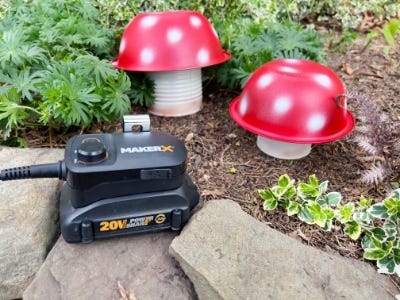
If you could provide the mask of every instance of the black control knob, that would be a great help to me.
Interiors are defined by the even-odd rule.
[[[102,161],[106,159],[107,157],[107,152],[105,147],[102,142],[98,139],[94,138],[90,138],[83,140],[77,150],[78,160],[81,163],[87,164],[92,163],[97,163]]]

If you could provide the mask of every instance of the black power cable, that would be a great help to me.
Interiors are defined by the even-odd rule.
[[[60,161],[55,163],[35,165],[19,167],[12,168],[6,169],[0,171],[0,180],[4,181],[11,180],[23,179],[34,178],[54,178],[65,179],[66,173],[66,169],[64,161]]]

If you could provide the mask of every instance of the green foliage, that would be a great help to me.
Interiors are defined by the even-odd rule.
[[[0,0],[0,21],[4,16],[4,14],[8,11],[9,7],[9,1],[7,0]]]
[[[313,16],[322,21],[327,19],[327,17],[332,17],[338,21],[340,25],[344,28],[356,29],[360,24],[363,18],[366,14],[373,15],[376,17],[383,17],[389,19],[395,16],[400,9],[400,5],[399,1],[387,0],[325,0],[321,1],[305,0],[292,1],[296,2],[298,15],[297,15],[300,19],[306,16]]]
[[[308,59],[320,62],[324,62],[324,57],[323,44],[319,35],[311,28],[304,29],[299,25],[289,21],[278,23],[255,23],[248,19],[239,19],[230,24],[225,20],[214,22],[217,31],[221,33],[221,41],[224,47],[231,52],[232,58],[227,62],[218,66],[211,70],[216,73],[217,79],[220,84],[233,88],[243,86],[246,81],[252,72],[262,65],[272,60],[282,58],[297,58]]]
[[[99,13],[94,0],[62,0],[58,1],[44,0],[33,0],[29,1],[13,0],[0,25],[0,121],[3,139],[19,137],[11,137],[11,132],[27,122],[33,122],[53,127],[88,126],[95,120],[110,120],[119,118],[130,109],[130,101],[126,93],[130,90],[130,80],[124,73],[114,69],[110,63],[110,52],[114,45],[113,32],[101,26],[98,21]]]
[[[132,84],[130,92],[128,94],[131,98],[133,104],[145,107],[148,107],[152,105],[154,101],[154,83],[145,73],[139,72],[126,72],[131,80]]]
[[[392,46],[395,45],[395,37],[400,31],[400,19],[392,19],[382,27],[382,32],[388,44]]]
[[[351,31],[347,28],[345,28],[341,33],[339,40],[335,42],[334,43],[332,39],[329,43],[329,47],[330,51],[336,52],[345,53],[349,46],[357,39],[358,35],[356,32]]]
[[[334,216],[334,210],[331,208],[338,206],[341,200],[341,194],[334,192],[330,193],[326,193],[328,181],[321,182],[320,184],[314,174],[310,176],[308,183],[300,182],[296,188],[293,182],[288,175],[284,175],[279,178],[277,185],[267,189],[258,191],[264,202],[264,210],[274,210],[278,205],[286,209],[288,215],[298,215],[299,219],[309,224],[316,224],[326,230],[330,230]]]
[[[378,271],[382,273],[400,275],[400,189],[396,189],[380,203],[372,204],[372,200],[361,196],[358,203],[348,203],[341,205],[342,195],[337,192],[327,192],[328,182],[319,183],[314,174],[310,176],[308,182],[300,182],[296,185],[286,174],[280,177],[277,184],[270,188],[263,189],[258,191],[264,202],[263,206],[265,210],[273,210],[279,207],[284,208],[289,216],[296,215],[304,222],[317,225],[326,231],[330,231],[333,222],[338,222],[343,225],[344,232],[353,240],[361,239],[361,245],[364,251],[364,259],[377,261]]]
[[[108,61],[102,61],[92,56],[88,55],[86,56],[81,56],[74,60],[65,62],[51,62],[48,68],[40,73],[40,81],[37,85],[42,98],[40,105],[41,122],[55,126],[60,126],[59,122],[68,127],[74,125],[89,126],[94,119],[107,121],[119,117],[129,110],[130,106],[129,97],[123,93],[128,91],[130,87],[130,82],[128,77],[111,67]]]
[[[100,21],[108,27],[115,26],[124,26],[135,15],[140,12],[148,11],[180,9],[185,9],[196,10],[202,13],[214,21],[218,20],[218,15],[224,16],[224,21],[230,22],[235,19],[246,18],[250,18],[256,23],[261,23],[267,21],[276,23],[286,19],[298,22],[308,17],[313,17],[322,22],[328,18],[334,18],[344,28],[356,29],[360,24],[365,14],[371,14],[377,17],[381,16],[388,19],[393,18],[400,9],[400,5],[399,1],[387,0],[324,0],[320,1],[310,0],[287,0],[283,1],[267,0],[211,0],[207,1],[201,0],[156,0],[152,1],[144,0],[133,1],[123,0],[97,0],[101,14]]]
[[[394,18],[396,19],[391,19],[388,23],[384,24],[381,29],[373,29],[367,34],[365,44],[362,51],[363,51],[369,46],[373,39],[378,38],[381,32],[386,41],[389,46],[395,46],[396,42],[396,38],[399,36],[400,30],[400,18]],[[385,52],[389,51],[388,47],[387,45],[384,49],[384,53]]]

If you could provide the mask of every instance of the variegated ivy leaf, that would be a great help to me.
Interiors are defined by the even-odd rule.
[[[298,184],[298,191],[300,195],[301,196],[302,196],[309,199],[314,199],[319,196],[319,184],[317,179],[315,175],[310,175],[309,178],[309,183],[302,182]]]
[[[269,188],[261,190],[258,190],[258,192],[260,196],[263,200],[271,200],[276,198],[275,196]]]
[[[361,245],[363,249],[372,248],[376,247],[375,246],[371,239],[371,237],[369,235],[365,234],[362,239],[361,241]]]
[[[336,192],[331,192],[327,194],[326,197],[327,204],[330,206],[337,206],[340,202],[342,197],[340,193]]]
[[[278,198],[279,198],[285,194],[286,190],[286,188],[281,187],[277,185],[275,186],[274,186],[270,189],[273,194]]]
[[[322,182],[319,186],[319,194],[321,195],[325,193],[327,191],[328,185],[329,182],[327,181]]]
[[[306,206],[308,209],[313,218],[313,222],[319,226],[322,227],[324,227],[327,220],[328,219],[327,216],[320,205],[317,202],[313,201],[309,201],[307,205],[306,203]]]
[[[387,255],[387,256],[377,261],[378,272],[384,274],[394,274],[395,272],[396,264],[394,260],[393,255]]]
[[[314,187],[306,183],[305,183],[301,182],[303,183],[299,183],[297,188],[298,194],[304,201],[313,200],[315,200],[319,195],[319,191],[318,186],[316,187]]]
[[[386,242],[382,244],[382,249],[386,251],[388,253],[392,252],[393,246],[393,242],[389,241]]]
[[[364,223],[368,224],[371,222],[372,218],[370,214],[367,211],[368,208],[366,207],[357,207],[353,215],[353,219],[360,223]]]
[[[327,219],[327,220],[331,220],[333,219],[335,215],[335,211],[331,208],[327,207],[328,208],[322,208],[322,211],[325,215]]]
[[[300,203],[293,201],[289,201],[289,204],[286,209],[288,217],[299,213],[302,208],[302,205]]]
[[[304,207],[298,214],[299,219],[302,221],[307,223],[308,224],[314,224],[314,220],[313,216],[308,209],[308,207]]]
[[[344,224],[349,221],[350,221],[352,215],[354,211],[354,204],[352,203],[348,203],[343,206],[342,206],[338,209],[336,218],[338,219],[340,223]]]
[[[396,216],[400,216],[400,199],[390,198],[383,200],[384,205],[387,209],[387,211],[388,215],[393,216],[398,215]]]
[[[383,228],[385,230],[386,234],[389,238],[392,237],[396,237],[397,235],[397,227],[396,222],[390,219],[384,223]]]
[[[393,258],[396,265],[400,265],[400,248],[398,247],[393,247],[392,251],[393,255]]]
[[[372,199],[366,198],[363,196],[361,196],[359,200],[359,206],[362,207],[370,207],[372,204]]]
[[[382,242],[386,241],[387,237],[385,230],[379,227],[375,227],[377,228],[374,228],[370,231],[374,238],[380,242]]]
[[[276,208],[278,204],[278,203],[277,199],[273,198],[275,199],[264,200],[263,207],[264,210],[272,210],[276,209]]]
[[[365,235],[361,243],[363,249],[372,248],[377,248],[382,249],[383,247],[382,243],[374,237],[372,233],[370,231],[366,230],[365,233]]]
[[[315,174],[309,176],[309,180],[310,186],[315,187],[313,188],[319,187],[319,184]]]
[[[387,212],[387,208],[382,203],[378,203],[371,206],[367,211],[370,214],[375,218],[384,219],[389,217],[389,215]]]
[[[362,230],[362,229],[359,223],[353,220],[349,221],[350,222],[345,223],[344,231],[351,239],[356,240],[360,237]],[[368,246],[370,246],[369,244]]]
[[[372,260],[380,260],[384,258],[387,254],[388,253],[384,250],[379,248],[366,248],[368,249],[364,249],[364,253],[363,256],[365,259]]]
[[[285,174],[281,176],[280,176],[278,180],[278,185],[283,188],[287,188],[291,185],[291,181],[290,177],[286,174]]]
[[[292,186],[288,188],[284,195],[284,197],[288,198],[286,199],[291,199],[296,193],[296,189]]]
[[[276,197],[272,192],[271,189],[266,189],[262,190],[259,190],[258,192],[260,196],[264,201],[263,206],[264,210],[273,210],[277,207],[278,203],[278,201]]]

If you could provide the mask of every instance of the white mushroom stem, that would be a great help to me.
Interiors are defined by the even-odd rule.
[[[299,159],[306,156],[310,153],[311,149],[311,144],[298,144],[279,141],[270,139],[258,135],[257,140],[257,145],[260,150],[266,154],[276,158],[283,159]]]
[[[155,115],[171,117],[182,116],[196,113],[201,110],[202,104],[202,84],[201,71],[200,67],[195,69],[163,72],[150,72],[149,75],[155,84],[155,100],[153,105],[149,108],[149,112]]]

